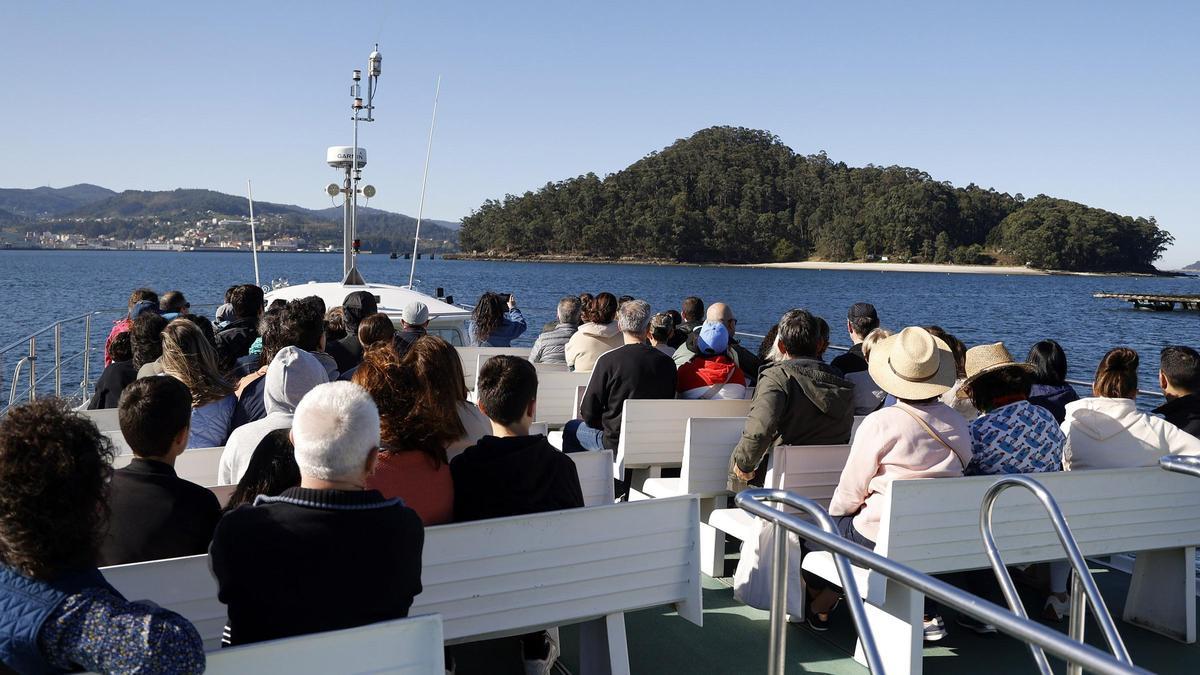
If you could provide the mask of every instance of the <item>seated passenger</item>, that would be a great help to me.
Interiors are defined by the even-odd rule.
[[[421,301],[412,301],[403,308],[401,315],[401,331],[395,335],[395,343],[398,353],[402,355],[412,343],[428,334],[427,330],[430,322],[428,306]]]
[[[437,406],[457,409],[458,419],[463,428],[462,436],[446,446],[447,459],[451,459],[492,431],[490,422],[474,403],[469,401],[460,358],[455,347],[441,337],[428,335],[415,341],[403,357],[404,365],[412,371],[413,379],[427,389],[427,395],[442,402]]]
[[[745,399],[747,390],[745,375],[727,354],[729,334],[725,326],[719,322],[706,322],[696,331],[697,337],[694,344],[699,353],[677,370],[677,388],[679,399]]]
[[[649,344],[667,356],[673,358],[676,349],[669,345],[675,334],[675,323],[670,312],[659,312],[652,317],[648,336]]]
[[[69,410],[59,399],[45,399],[14,407],[0,421],[0,484],[7,487],[0,512],[0,665],[5,672],[34,673],[91,671],[107,673],[202,673],[205,667],[203,644],[195,628],[181,616],[148,603],[129,602],[107,583],[94,564],[105,526],[105,498],[112,454],[110,443],[88,419]]]
[[[689,296],[683,300],[681,307],[681,321],[675,325],[675,333],[668,345],[676,350],[686,341],[688,334],[704,323],[706,310],[702,299],[695,296]]]
[[[233,423],[234,428],[264,418],[267,413],[264,392],[266,384],[265,376],[269,365],[279,351],[286,347],[292,346],[309,353],[321,363],[325,370],[328,382],[336,379],[339,372],[332,357],[322,351],[325,345],[323,311],[323,302],[315,295],[289,302],[283,309],[269,313],[270,319],[263,322],[264,349],[261,364],[257,371],[239,381],[238,403],[235,411]]]
[[[530,362],[513,356],[496,356],[485,362],[480,370],[476,391],[479,408],[491,419],[492,433],[452,460],[455,520],[464,521],[522,515],[584,506],[582,491],[574,461],[554,448],[543,435],[529,436],[529,429],[536,415],[537,372]],[[514,663],[519,652],[526,673],[550,674],[559,653],[559,647],[546,632],[540,631],[509,642]]]
[[[442,395],[440,387],[418,377],[416,373],[429,371],[428,365],[415,362],[431,359],[431,347],[437,337],[419,338],[403,357],[397,354],[395,344],[384,342],[368,347],[362,363],[356,368],[353,382],[361,386],[371,395],[379,410],[382,444],[376,469],[367,481],[367,487],[378,491],[385,497],[399,497],[419,515],[425,527],[450,522],[453,517],[453,486],[445,448],[466,434],[459,416],[455,397]]]
[[[580,307],[578,298],[571,296],[566,296],[558,302],[557,311],[557,322],[548,330],[544,330],[537,338],[531,350],[529,360],[533,363],[566,363],[565,346],[578,329],[580,322]]]
[[[966,378],[960,394],[969,397],[981,415],[969,423],[972,442],[972,458],[965,475],[991,475],[1061,471],[1065,439],[1050,411],[1027,400],[1032,384],[1032,366],[1015,363],[1002,342],[970,348],[966,355]]]
[[[754,386],[760,367],[757,356],[742,346],[736,339],[737,320],[731,308],[724,303],[718,302],[708,306],[706,322],[720,322],[726,327],[729,336],[726,354],[746,375],[748,386]],[[694,328],[688,335],[686,341],[677,349],[673,357],[676,367],[680,367],[698,354],[695,342],[699,332]]]
[[[625,345],[602,354],[597,361],[582,399],[580,409],[581,418],[567,422],[563,431],[563,448],[565,452],[609,450],[617,450],[624,404],[627,399],[675,399],[676,371],[670,358],[645,343],[650,321],[650,306],[642,300],[633,300],[619,307],[617,322]]]
[[[868,303],[856,303],[848,310],[846,325],[847,333],[852,342],[851,348],[846,352],[833,359],[831,364],[846,375],[853,373],[867,371],[868,367],[867,357],[862,343],[871,332],[879,328],[880,322],[875,307]]]
[[[1200,440],[1164,419],[1138,410],[1135,401],[1138,391],[1137,371],[1139,364],[1138,354],[1132,349],[1119,347],[1109,351],[1102,360],[1095,375],[1092,396],[1066,405],[1066,417],[1061,427],[1066,439],[1064,454],[1064,470],[1072,470],[1156,466],[1160,457],[1167,454],[1200,455]]]
[[[249,463],[237,486],[223,509],[224,514],[240,506],[253,503],[259,495],[274,497],[286,490],[300,485],[300,472],[295,460],[294,448],[290,436],[290,428],[272,430],[268,433],[254,450]]]
[[[938,326],[926,326],[926,330],[949,346],[955,358],[957,378],[953,387],[942,396],[942,402],[959,412],[968,422],[979,416],[979,412],[968,397],[958,396],[965,380],[965,357],[967,349],[964,343]]]
[[[854,415],[859,416],[867,415],[883,407],[887,394],[873,381],[868,369],[846,372],[844,378],[854,384]],[[861,342],[855,345],[864,359],[869,358],[870,351],[878,342],[891,336],[891,332],[882,328],[877,328],[869,332]],[[837,367],[838,359],[834,359],[833,366]]]
[[[524,333],[527,327],[526,321],[521,311],[517,308],[515,297],[511,295],[505,297],[488,291],[481,296],[467,324],[467,332],[471,347],[510,347],[512,340]]]
[[[415,596],[421,592],[421,557],[424,535],[419,517],[398,499],[385,499],[379,492],[363,488],[376,463],[380,438],[378,412],[369,395],[354,383],[334,382],[315,387],[297,407],[292,433],[302,483],[276,497],[260,496],[252,506],[243,506],[227,514],[218,525],[210,551],[211,567],[219,585],[218,599],[228,606],[227,643],[235,645],[345,628],[405,617]]]
[[[222,376],[217,365],[217,355],[196,326],[187,320],[177,319],[169,324],[163,332],[163,346],[162,365],[164,373],[177,379],[187,386],[192,398],[192,413],[187,448],[218,447],[224,445],[231,431],[233,415],[237,400],[233,388]]]
[[[131,346],[134,365],[137,369],[137,378],[156,376],[163,373],[161,364],[162,344],[162,334],[169,322],[155,311],[143,311],[135,308],[136,315],[131,325],[130,331]]]
[[[1033,381],[1029,397],[1029,402],[1049,410],[1060,425],[1065,417],[1065,405],[1080,399],[1074,388],[1066,382],[1067,370],[1067,361],[1065,353],[1057,342],[1050,340],[1043,340],[1033,345],[1027,357],[1027,362],[1032,367]]]
[[[178,477],[174,469],[175,461],[187,446],[191,413],[191,396],[186,386],[172,377],[143,378],[131,384],[122,396],[118,413],[122,435],[135,456],[127,466],[113,472],[109,496],[110,515],[108,531],[101,545],[99,559],[102,566],[115,565],[206,553],[220,514],[220,503],[210,490]]]
[[[1155,409],[1154,413],[1160,415],[1176,426],[1194,436],[1200,437],[1200,353],[1190,347],[1182,346],[1170,346],[1163,349],[1160,355],[1159,384],[1168,402]]]
[[[816,358],[819,341],[819,327],[814,317],[804,309],[792,309],[779,322],[777,348],[784,360],[763,370],[742,436],[731,457],[731,490],[740,491],[748,480],[760,485],[768,464],[764,460],[776,442],[791,445],[845,444],[849,441],[854,418],[853,385],[842,377],[840,372]]]
[[[177,290],[173,290],[162,294],[159,299],[159,309],[166,319],[171,320],[187,315],[190,308],[190,304],[186,299],[182,291]]]
[[[104,370],[95,385],[95,392],[88,405],[89,410],[117,408],[121,393],[125,387],[137,378],[137,369],[133,363],[132,345],[130,331],[125,331],[117,334],[109,346],[109,354],[113,360]]]
[[[939,399],[957,380],[956,360],[948,345],[923,328],[910,327],[876,344],[870,354],[869,369],[874,382],[898,400],[896,404],[868,415],[857,431],[829,508],[841,534],[848,540],[873,549],[891,484],[894,480],[961,476],[972,457],[970,434],[966,421]],[[810,623],[819,628],[827,625],[827,614],[836,601],[836,595],[827,591],[818,593],[811,606]],[[945,636],[945,623],[929,603],[926,610],[925,640],[938,640]]]
[[[218,485],[238,484],[248,467],[256,448],[267,434],[278,429],[291,429],[295,410],[306,394],[318,385],[326,383],[326,369],[313,355],[299,348],[289,346],[278,351],[267,368],[263,390],[266,413],[265,417],[236,428],[230,435],[221,455],[218,468]]]
[[[603,354],[624,344],[621,332],[614,319],[618,308],[615,295],[602,291],[584,307],[582,317],[584,322],[566,344],[564,350],[566,362],[574,372],[591,372],[597,359]]]
[[[395,347],[396,330],[390,318],[382,314],[375,314],[365,319],[360,323],[358,331],[359,342],[362,346],[364,355],[367,350],[376,343],[387,343]],[[339,379],[347,381],[351,381],[358,365],[340,374]]]
[[[378,312],[375,296],[367,291],[355,291],[348,294],[342,303],[345,336],[339,340],[326,343],[326,351],[336,362],[339,372],[344,373],[359,363],[362,357],[363,347],[358,338],[358,328],[362,321]]]
[[[134,309],[143,301],[150,302],[157,306],[158,298],[156,292],[148,288],[140,288],[133,291],[128,301],[128,313],[123,317],[115,322],[106,340],[104,365],[108,367],[113,361],[111,347],[112,343],[116,336],[131,329],[134,318]]]
[[[232,305],[235,318],[224,326],[215,336],[217,352],[222,363],[231,364],[248,354],[252,343],[259,337],[258,322],[264,311],[264,291],[256,284],[244,284],[233,288],[228,301]]]

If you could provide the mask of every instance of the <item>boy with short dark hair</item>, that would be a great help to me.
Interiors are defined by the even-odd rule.
[[[533,363],[514,356],[495,356],[484,363],[478,374],[476,392],[479,409],[491,419],[492,433],[453,459],[450,466],[453,479],[455,521],[466,521],[520,515],[585,506],[575,462],[550,444],[543,435],[529,436],[529,429],[536,414],[537,375]],[[521,637],[521,652],[526,672],[549,673],[558,655],[558,647],[543,631]]]
[[[174,468],[175,459],[186,449],[190,429],[191,395],[186,385],[171,376],[142,378],[129,384],[122,392],[118,409],[120,427],[125,440],[135,456],[128,466],[114,472],[109,491],[110,516],[108,530],[100,549],[100,565],[114,565],[206,553],[220,515],[219,501],[211,491],[177,477]]]
[[[1185,346],[1168,346],[1161,351],[1159,385],[1168,401],[1153,411],[1181,429],[1200,438],[1200,354],[1195,349]]]

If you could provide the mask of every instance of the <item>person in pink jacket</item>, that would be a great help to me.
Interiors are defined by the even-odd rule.
[[[843,537],[873,549],[891,482],[898,479],[951,477],[961,476],[972,455],[969,427],[963,416],[942,402],[939,397],[954,385],[957,377],[954,356],[947,344],[922,328],[910,327],[874,345],[869,358],[869,374],[878,386],[897,399],[897,403],[868,415],[855,434],[849,455],[829,507]],[[809,623],[815,628],[822,628],[839,596],[831,588],[818,591],[811,605]],[[925,623],[926,640],[938,640],[946,635],[944,622],[929,607]]]

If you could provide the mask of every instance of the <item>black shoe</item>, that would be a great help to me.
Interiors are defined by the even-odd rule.
[[[979,621],[965,614],[960,614],[955,622],[959,625],[980,635],[994,634],[998,632],[994,625]]]

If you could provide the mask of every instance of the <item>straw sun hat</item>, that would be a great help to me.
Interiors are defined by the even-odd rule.
[[[1013,358],[1002,342],[989,344],[973,347],[966,352],[965,367],[966,377],[964,388],[981,376],[994,371],[1009,367],[1020,367],[1030,371],[1034,368],[1030,364],[1014,362]]]
[[[947,344],[920,327],[908,327],[876,344],[871,350],[869,364],[869,374],[876,384],[885,391],[899,399],[922,400],[939,396],[947,391],[955,384],[957,377],[955,359]]]

